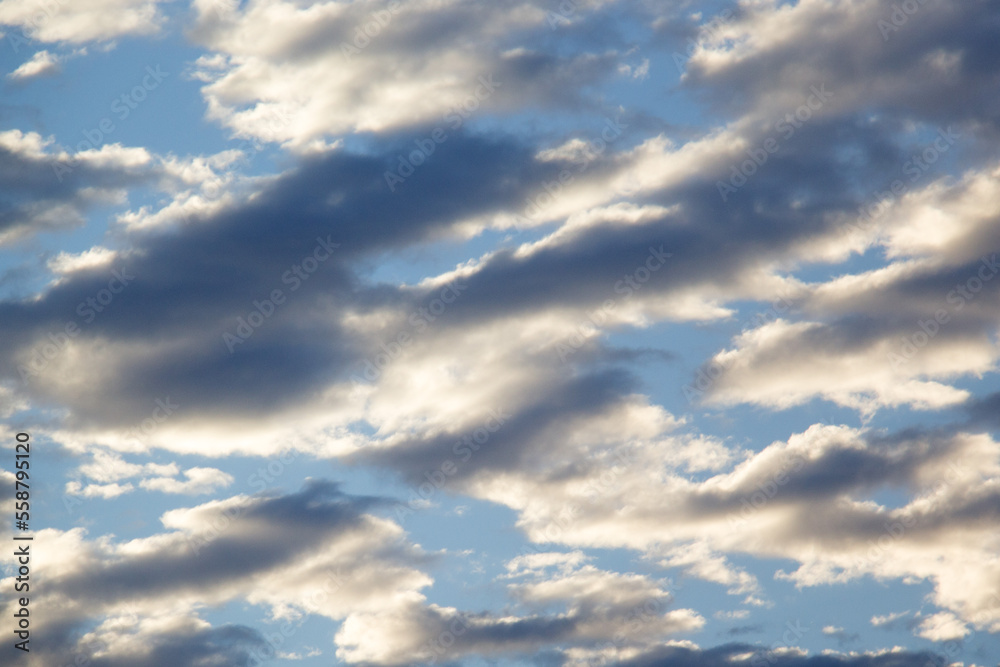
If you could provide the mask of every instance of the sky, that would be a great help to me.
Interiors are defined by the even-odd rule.
[[[592,667],[982,667],[1000,665],[1000,216],[1000,2],[928,0],[0,0],[0,501],[5,554],[30,542],[30,590],[17,592],[19,561],[7,554],[0,570],[1,663],[31,667],[481,666]],[[17,481],[30,486],[29,528],[14,525]],[[29,609],[29,652],[16,647],[19,610]],[[30,441],[30,467],[18,469],[17,441]]]

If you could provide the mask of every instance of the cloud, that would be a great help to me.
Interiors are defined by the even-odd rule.
[[[80,474],[97,482],[114,482],[141,475],[177,475],[180,471],[175,464],[162,464],[150,463],[141,465],[127,462],[116,453],[103,450],[98,450],[91,453],[92,461],[77,468]]]
[[[994,481],[1000,473],[996,445],[986,434],[913,434],[884,439],[851,429],[817,425],[785,442],[778,442],[705,479],[692,480],[656,460],[665,445],[632,441],[634,450],[611,459],[617,439],[605,449],[593,445],[587,456],[608,461],[597,470],[549,468],[544,464],[477,478],[467,486],[472,493],[518,509],[519,524],[533,541],[556,542],[576,547],[631,548],[656,556],[672,548],[676,554],[689,554],[686,560],[666,559],[665,564],[699,563],[687,573],[729,585],[739,595],[753,590],[752,579],[720,566],[726,561],[704,554],[750,553],[760,557],[794,558],[801,563],[796,571],[775,573],[805,587],[871,576],[881,579],[915,577],[934,582],[933,601],[981,627],[995,627],[1000,609],[995,568],[986,551],[974,554],[970,544],[992,544],[997,537],[989,524],[995,501]],[[872,490],[885,486],[917,489],[901,507],[887,508],[865,498]],[[952,529],[977,535],[978,542],[963,539],[957,548]],[[577,432],[564,418],[564,434]],[[593,433],[595,427],[579,425],[580,430]]]
[[[963,638],[972,632],[957,616],[948,612],[939,612],[924,619],[916,629],[916,635],[934,641],[944,641]]]
[[[705,649],[680,645],[665,645],[636,656],[619,660],[612,663],[615,667],[650,667],[667,664],[689,667],[744,667],[763,663],[780,667],[825,667],[830,664],[839,667],[921,667],[931,661],[935,663],[946,659],[929,652],[914,652],[898,649],[887,651],[853,653],[849,654],[828,653],[823,655],[807,656],[804,651],[779,647],[765,647],[733,643]]]
[[[660,583],[640,575],[604,571],[584,562],[578,554],[537,553],[519,557],[506,564],[511,578],[522,579],[508,585],[510,594],[532,613],[524,615],[470,614],[435,605],[419,608],[412,604],[394,614],[383,613],[352,617],[346,621],[337,635],[338,657],[349,661],[389,665],[408,664],[414,660],[453,661],[468,655],[532,655],[550,645],[569,645],[588,647],[598,643],[610,643],[624,649],[646,646],[666,635],[697,630],[704,626],[704,619],[691,609],[666,609],[673,601],[673,594]],[[553,606],[564,607],[563,611],[551,615],[540,612]]]
[[[199,617],[198,608],[237,599],[268,608],[272,616],[291,623],[307,612],[341,620],[351,614],[390,609],[420,597],[417,591],[431,581],[414,567],[427,560],[419,549],[407,543],[396,525],[364,512],[378,500],[344,495],[332,483],[313,481],[295,495],[260,497],[237,496],[163,514],[165,532],[118,543],[110,536],[88,541],[84,529],[37,531],[36,538],[52,550],[33,554],[32,565],[47,574],[48,586],[31,598],[39,619],[33,627],[49,639],[31,653],[37,664],[64,664],[81,652],[106,665],[142,664],[175,666],[179,661],[248,659],[247,652],[269,650],[261,634],[244,626],[213,627]],[[17,601],[5,594],[7,610]],[[75,553],[71,561],[60,554]],[[13,590],[11,578],[3,581]]]
[[[837,94],[832,104],[839,109],[878,108],[936,123],[975,121],[991,116],[996,93],[986,93],[997,54],[991,43],[996,8],[986,3],[956,5],[942,0],[922,2],[918,11],[901,25],[892,21],[893,5],[879,0],[864,0],[846,8],[832,0],[802,0],[793,4],[767,0],[742,6],[736,17],[705,33],[686,66],[685,84],[730,110],[742,105],[756,111],[775,111],[799,105],[801,92],[822,83]]]
[[[88,484],[85,486],[76,481],[69,481],[65,487],[65,492],[70,495],[77,496],[81,496],[85,498],[99,498],[108,499],[117,497],[133,491],[135,487],[131,483],[121,484],[117,483],[99,484]]]
[[[162,477],[142,480],[139,485],[145,489],[164,493],[198,495],[212,492],[217,489],[229,486],[234,481],[232,476],[220,470],[213,468],[196,467],[183,471],[187,481],[180,481],[170,477]]]
[[[35,53],[30,60],[26,61],[16,69],[7,75],[8,79],[16,81],[25,81],[34,78],[44,76],[51,75],[59,71],[59,58],[55,56],[46,50],[42,50]]]
[[[911,613],[908,611],[902,611],[884,615],[875,615],[869,620],[874,627],[889,629],[893,629],[898,625],[898,621],[908,616]]]
[[[722,620],[735,620],[748,618],[750,614],[750,610],[742,609],[744,610],[722,611],[716,612],[715,617]]]
[[[82,226],[90,213],[100,208],[127,205],[130,191],[146,187],[176,196],[183,201],[225,184],[236,186],[235,179],[221,174],[226,159],[233,159],[233,155],[187,158],[157,156],[142,148],[82,140],[73,153],[37,133],[14,129],[0,132],[0,187],[5,197],[0,213],[0,245],[9,245],[41,232],[62,231]]]
[[[723,404],[748,402],[780,408],[800,405],[817,396],[870,415],[880,407],[910,405],[917,409],[939,409],[964,403],[971,395],[966,391],[920,377],[981,373],[993,367],[998,354],[986,335],[938,340],[912,364],[894,364],[892,354],[905,351],[898,344],[900,333],[907,333],[907,328],[885,333],[866,331],[866,323],[853,320],[826,325],[813,322],[792,323],[779,320],[743,334],[735,342],[735,348],[718,354],[706,365],[706,371],[719,376],[712,386],[710,400]]]
[[[0,5],[0,24],[19,28],[20,32],[11,33],[7,38],[16,40],[14,45],[27,40],[36,40],[44,43],[65,42],[70,43],[103,42],[130,35],[148,35],[157,32],[163,18],[158,12],[157,4],[164,0],[1,0]]]
[[[114,666],[136,660],[156,666],[182,655],[229,655],[265,651],[261,633],[240,626],[213,628],[196,613],[203,606],[241,600],[266,608],[288,637],[309,614],[344,621],[335,638],[341,659],[403,665],[418,655],[432,656],[476,654],[512,655],[529,653],[554,642],[586,646],[598,641],[643,646],[666,635],[699,629],[705,621],[691,609],[672,609],[673,595],[663,582],[640,575],[601,571],[580,558],[525,557],[510,564],[509,593],[527,612],[518,616],[468,612],[427,603],[419,591],[432,581],[416,568],[429,562],[428,556],[406,540],[398,525],[365,512],[386,500],[344,495],[333,483],[313,480],[299,493],[281,496],[238,496],[167,512],[160,518],[167,532],[119,543],[109,536],[89,541],[83,529],[38,531],[37,537],[55,550],[33,557],[35,566],[48,572],[48,586],[31,600],[50,642],[39,648],[39,661],[64,662],[77,652],[88,652]],[[461,638],[453,646],[443,635],[450,632]],[[551,565],[560,564],[559,577],[548,576]],[[545,612],[552,605],[565,607],[561,614]],[[71,562],[57,556],[68,551],[77,555]],[[192,643],[182,648],[180,636],[191,636]]]
[[[840,646],[842,646],[857,641],[861,636],[857,633],[849,633],[844,628],[836,626],[829,625],[823,627],[822,630],[823,634],[835,638]]]
[[[259,655],[267,655],[273,650],[261,633],[249,627],[236,625],[213,626],[198,618],[163,615],[158,617],[151,614],[140,621],[119,617],[111,617],[91,632],[84,635],[75,647],[79,652],[75,655],[87,655],[90,663],[96,667],[122,667],[139,664],[155,667],[184,664],[248,664]],[[42,651],[45,656],[52,656],[50,651]]]
[[[221,121],[239,134],[301,147],[316,139],[353,132],[387,133],[402,128],[437,124],[449,134],[461,127],[472,114],[503,112],[528,106],[595,105],[581,94],[581,89],[610,76],[617,67],[613,53],[554,54],[521,43],[545,29],[546,11],[534,3],[509,0],[485,7],[462,0],[405,2],[387,1],[348,4],[328,2],[303,7],[285,0],[268,0],[239,8],[208,0],[195,1],[196,21],[190,35],[217,55],[200,59],[193,75],[206,83],[203,90],[211,119]]]
[[[684,567],[687,574],[700,579],[725,585],[729,587],[727,592],[734,595],[747,594],[745,602],[749,604],[765,604],[758,596],[761,592],[761,588],[756,578],[747,572],[728,564],[725,558],[713,553],[706,542],[696,542],[669,549],[667,557],[659,561],[663,567]]]
[[[977,382],[996,371],[997,294],[991,249],[997,245],[994,8],[926,2],[901,30],[880,31],[887,2],[745,2],[721,27],[702,33],[678,95],[710,101],[718,115],[683,131],[604,104],[602,85],[614,77],[644,77],[658,59],[632,56],[633,30],[619,30],[613,11],[649,19],[638,3],[587,2],[553,26],[543,6],[526,2],[299,3],[277,0],[240,4],[199,0],[192,5],[191,40],[209,50],[191,65],[212,119],[246,140],[277,142],[291,151],[281,173],[241,176],[239,151],[181,158],[115,144],[66,150],[35,133],[0,133],[5,199],[0,215],[0,244],[80,225],[103,206],[115,206],[109,235],[93,246],[43,259],[45,288],[0,303],[2,410],[60,407],[37,431],[76,452],[95,452],[65,489],[91,498],[131,492],[212,493],[232,482],[219,461],[232,454],[268,456],[287,450],[392,474],[411,487],[410,497],[392,501],[350,497],[324,481],[287,496],[225,498],[163,514],[164,532],[126,541],[68,530],[44,534],[76,561],[49,561],[41,608],[51,614],[52,660],[65,662],[83,632],[105,639],[108,663],[233,660],[264,647],[249,628],[210,627],[196,615],[200,606],[242,601],[292,625],[313,614],[341,623],[335,638],[340,659],[392,665],[423,657],[560,655],[569,662],[609,657],[627,664],[752,664],[762,648],[743,643],[705,649],[663,637],[695,633],[707,624],[699,609],[657,609],[619,639],[620,620],[652,600],[665,607],[668,586],[650,576],[599,569],[581,553],[547,552],[513,560],[503,579],[513,605],[500,611],[459,609],[428,598],[427,555],[406,538],[401,524],[440,493],[465,495],[511,508],[528,541],[572,549],[621,549],[721,587],[748,605],[767,606],[766,561],[781,559],[777,577],[803,587],[862,580],[924,582],[938,611],[920,621],[918,635],[933,640],[1000,628],[996,523],[1000,461],[992,434],[995,396],[979,397]],[[674,343],[692,332],[702,341],[686,397],[700,410],[747,406],[778,412],[824,400],[859,411],[864,422],[933,409],[936,427],[890,430],[776,421],[786,432],[769,444],[708,435],[700,415],[662,407],[637,365],[666,354],[619,346],[615,337],[655,325]],[[96,4],[65,6],[72,30],[55,14],[38,28],[40,41],[85,41],[155,30],[157,4],[116,4],[121,16],[98,30],[89,18]],[[813,657],[790,644],[768,654],[778,664],[921,665],[925,655],[901,651]],[[185,469],[152,457],[165,450],[213,457],[212,464]],[[690,23],[671,14],[651,27],[666,41]],[[0,20],[22,21],[8,3],[0,3]],[[556,123],[537,122],[537,111],[560,113]],[[765,560],[764,569],[744,567],[742,556]],[[126,599],[144,616],[127,622]],[[190,656],[176,639],[196,636]]]

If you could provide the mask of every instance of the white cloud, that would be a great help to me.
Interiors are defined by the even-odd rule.
[[[915,631],[918,636],[934,641],[945,641],[962,638],[972,632],[967,625],[951,612],[940,612],[924,619]]]
[[[42,50],[35,53],[30,60],[26,61],[16,69],[8,74],[6,78],[17,81],[23,81],[38,77],[54,74],[59,70],[59,58],[46,50]]]
[[[530,2],[502,2],[486,6],[461,0],[379,1],[362,3],[321,2],[305,6],[286,0],[267,0],[240,7],[220,7],[214,0],[195,1],[198,20],[192,35],[217,55],[200,60],[193,75],[206,83],[203,92],[209,107],[209,117],[223,122],[238,134],[303,147],[316,138],[353,132],[382,132],[434,122],[453,132],[473,113],[552,103],[561,96],[576,97],[578,83],[598,78],[611,69],[611,58],[593,53],[562,59],[525,48],[507,46],[514,35],[545,26],[546,11]]]
[[[38,531],[35,537],[48,543],[53,550],[32,555],[32,563],[48,576],[49,587],[32,598],[33,608],[40,610],[36,628],[97,626],[77,639],[63,634],[38,649],[45,664],[65,664],[80,652],[97,655],[90,647],[99,643],[103,656],[129,664],[179,664],[155,651],[177,640],[191,649],[192,636],[212,629],[197,613],[202,606],[240,600],[268,606],[273,617],[288,622],[306,612],[341,619],[357,613],[391,610],[408,601],[422,599],[417,591],[432,581],[413,566],[424,558],[421,551],[407,542],[401,530],[391,522],[363,513],[351,497],[340,495],[332,484],[316,482],[301,493],[283,497],[251,498],[240,496],[165,513],[161,519],[167,531],[128,541],[118,541],[109,535],[88,541],[84,529]],[[229,639],[253,645],[257,634],[238,632]],[[148,566],[153,567],[159,576],[134,576]],[[8,613],[17,600],[6,600]],[[11,588],[13,579],[6,578],[2,584]],[[220,663],[234,664],[232,656]]]
[[[140,482],[140,487],[149,490],[172,494],[179,494],[198,495],[212,492],[218,489],[227,487],[234,481],[232,476],[220,470],[213,468],[196,467],[185,470],[184,475],[188,480],[182,481],[169,477],[162,477],[145,479]]]
[[[870,621],[873,626],[878,627],[887,626],[892,624],[896,621],[909,615],[910,611],[903,611],[901,612],[896,612],[885,615],[876,615],[871,617]]]
[[[109,499],[117,497],[133,491],[134,487],[131,483],[121,484],[116,483],[100,484],[88,484],[84,486],[79,482],[75,481],[71,481],[66,484],[65,490],[67,494],[74,496],[81,496],[87,498],[98,498]]]
[[[527,614],[465,614],[454,608],[412,603],[392,613],[358,615],[347,619],[337,634],[338,657],[353,662],[370,662],[386,665],[408,664],[414,660],[455,660],[470,654],[490,656],[530,654],[549,643],[567,644],[583,648],[598,642],[612,642],[625,653],[650,646],[670,634],[695,631],[704,626],[705,620],[692,609],[669,609],[673,602],[673,594],[661,583],[641,575],[607,572],[584,563],[574,554],[541,553],[516,558],[506,566],[520,581],[508,585],[511,595],[530,610],[557,605],[566,607],[559,615]]]
[[[156,4],[165,0],[1,0],[0,5],[0,24],[20,28],[7,37],[22,40],[26,38],[48,43],[57,42],[81,43],[95,41],[106,41],[129,35],[145,35],[157,32],[162,21]]]

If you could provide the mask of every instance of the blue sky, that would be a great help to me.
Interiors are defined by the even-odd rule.
[[[997,260],[999,11],[993,2],[536,0],[249,0],[0,0],[0,416],[8,459],[0,462],[0,503],[13,512],[15,433],[31,433],[33,568],[31,653],[4,646],[5,663],[61,667],[85,656],[91,665],[689,665],[909,667],[1000,664],[1000,481]],[[0,595],[6,619],[16,610],[13,561],[5,560]]]

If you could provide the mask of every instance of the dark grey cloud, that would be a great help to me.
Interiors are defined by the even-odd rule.
[[[843,442],[825,446],[821,453],[806,454],[805,450],[787,449],[769,464],[760,467],[740,484],[726,491],[700,490],[687,498],[678,515],[688,517],[752,517],[757,507],[782,507],[795,511],[784,524],[776,528],[776,539],[807,542],[817,539],[840,539],[844,545],[885,535],[887,524],[906,519],[905,532],[917,540],[932,539],[953,522],[959,521],[966,525],[988,526],[1000,514],[1000,496],[985,489],[951,502],[898,516],[889,513],[873,514],[836,505],[836,498],[866,497],[879,490],[892,489],[913,493],[926,490],[926,477],[930,469],[945,469],[961,458],[965,440],[961,422],[934,429],[912,429],[886,434],[876,432],[855,436],[842,435]],[[942,475],[938,482],[944,484],[950,478]]]
[[[38,135],[7,132],[6,141],[0,143],[0,239],[7,242],[37,233],[64,230],[80,225],[89,211],[118,199],[125,191],[150,182],[157,174],[147,165],[130,165],[110,160],[103,162],[71,156],[46,149]],[[39,140],[36,146],[32,138]]]
[[[128,667],[140,664],[146,667],[194,667],[198,665],[246,665],[259,656],[272,654],[273,649],[264,637],[254,629],[237,625],[227,625],[215,628],[192,630],[187,629],[173,633],[157,635],[146,639],[144,649],[128,655],[108,657],[92,657],[88,664],[98,667]]]
[[[985,426],[993,430],[1000,429],[1000,392],[996,392],[980,398],[978,397],[972,397],[966,407],[972,425],[977,426]]]
[[[546,386],[531,404],[506,416],[503,422],[482,445],[470,444],[464,439],[476,435],[474,430],[457,429],[434,436],[407,441],[387,450],[362,450],[352,457],[356,461],[387,467],[401,473],[405,479],[415,484],[427,482],[426,473],[435,474],[447,460],[455,465],[454,477],[448,482],[456,485],[448,490],[458,490],[465,479],[492,471],[533,469],[539,457],[545,458],[553,440],[566,424],[583,417],[608,411],[621,404],[622,397],[639,387],[633,375],[620,369],[607,369]],[[591,466],[579,461],[575,474],[583,474]],[[492,429],[496,422],[488,422]],[[501,412],[504,406],[496,406]]]
[[[1000,56],[997,39],[1000,29],[997,6],[988,2],[954,3],[938,0],[919,3],[919,10],[892,18],[897,4],[889,0],[872,0],[844,13],[839,6],[820,7],[803,2],[786,13],[795,29],[778,34],[768,33],[767,18],[785,10],[784,6],[762,6],[759,14],[749,13],[744,25],[762,37],[756,45],[738,58],[729,58],[720,66],[716,60],[711,70],[697,57],[688,62],[686,87],[730,111],[756,106],[774,95],[823,83],[853,105],[941,124],[959,122],[984,123],[995,127],[999,110],[995,76]]]
[[[42,641],[35,635],[29,644],[31,651],[27,654],[15,649],[8,642],[2,649],[6,659],[23,661],[26,655],[37,661],[31,664],[57,665],[72,664],[78,660],[94,667],[189,667],[208,665],[248,665],[255,656],[270,655],[273,649],[259,632],[246,626],[232,625],[205,628],[188,625],[156,634],[150,633],[138,637],[127,652],[107,652],[109,646],[106,641],[96,638],[76,645],[79,633],[63,628],[46,628],[50,631]],[[62,645],[68,646],[62,651],[55,648]]]
[[[77,423],[126,421],[141,418],[155,399],[169,396],[193,412],[257,412],[281,406],[345,373],[373,344],[345,334],[337,318],[347,308],[366,311],[392,305],[414,309],[434,298],[435,294],[404,295],[394,288],[364,282],[365,273],[379,255],[448,235],[456,220],[512,205],[552,168],[536,165],[524,147],[510,141],[454,136],[393,195],[383,179],[405,146],[392,146],[380,158],[339,153],[303,162],[252,199],[209,219],[196,219],[175,233],[135,235],[131,250],[108,267],[76,272],[35,301],[0,303],[8,356],[0,363],[7,375],[20,379],[18,365],[9,354],[20,348],[25,354],[74,321],[82,330],[79,340],[105,339],[118,344],[160,348],[120,366],[100,401],[95,394],[35,395],[74,405]],[[282,289],[289,300],[231,356],[222,337],[276,289]],[[113,269],[132,279],[100,314],[83,305],[106,289]],[[318,251],[329,256],[305,281],[290,272],[321,246],[333,243],[340,247]]]
[[[676,646],[665,646],[647,652],[639,657],[614,663],[614,667],[741,667],[767,664],[776,667],[924,667],[928,664],[948,664],[945,657],[929,652],[899,652],[850,656],[844,655],[833,655],[795,656],[774,651],[772,647],[762,647],[757,645],[733,643],[706,649],[694,649]]]
[[[363,340],[344,329],[337,313],[391,308],[405,314],[435,299],[434,290],[401,292],[396,286],[366,282],[366,272],[397,251],[448,236],[458,221],[501,211],[519,211],[570,163],[535,161],[525,143],[455,133],[392,194],[383,177],[423,134],[392,137],[378,155],[338,153],[307,159],[248,201],[168,234],[134,234],[132,251],[111,266],[136,278],[83,332],[81,340],[107,339],[113,343],[140,347],[129,361],[112,370],[102,392],[84,394],[29,384],[37,399],[72,405],[74,424],[131,423],[146,416],[154,399],[169,396],[191,413],[248,415],[277,410],[322,387],[347,378],[377,349],[377,341]],[[833,146],[846,143],[863,156],[862,175],[900,157],[901,148],[852,122],[818,123],[799,132],[729,203],[719,199],[715,181],[728,175],[728,164],[645,198],[646,203],[682,204],[680,211],[643,224],[599,224],[525,258],[501,249],[464,280],[468,291],[434,323],[435,335],[458,335],[466,324],[538,312],[554,306],[585,308],[619,296],[615,286],[644,263],[653,247],[673,255],[643,288],[642,297],[673,294],[699,285],[717,290],[736,289],[757,266],[783,258],[796,243],[829,232],[829,214],[853,210],[859,199],[851,191],[856,177],[842,177],[843,165]],[[108,269],[76,272],[36,301],[0,304],[5,337],[24,355],[78,316],[77,306],[108,285]],[[275,289],[284,289],[289,301],[231,356],[221,338]],[[341,245],[294,295],[281,276],[312,253],[319,238]],[[586,177],[597,185],[621,167],[621,157],[607,153],[590,164]],[[18,377],[18,366],[10,355],[0,365],[9,376]],[[853,321],[843,335],[860,341],[864,337]],[[808,201],[790,214],[796,196]],[[386,329],[383,340],[391,340],[396,332]]]
[[[655,219],[626,225],[608,219],[527,256],[516,254],[514,249],[498,250],[467,279],[474,298],[460,300],[443,315],[442,322],[475,320],[568,305],[591,307],[609,298],[622,300],[619,281],[642,265],[653,247],[673,255],[643,287],[640,295],[666,295],[699,286],[731,291],[740,287],[748,271],[775,261],[793,260],[795,245],[848,234],[857,224],[857,210],[870,196],[858,187],[893,180],[907,160],[909,147],[894,134],[894,127],[868,126],[853,117],[811,121],[794,134],[726,202],[720,197],[717,182],[730,180],[733,168],[750,159],[745,155],[705,163],[680,183],[628,198],[635,203],[681,207]],[[964,267],[955,267],[932,283],[924,281],[924,297],[947,296],[953,278],[964,276]],[[588,169],[595,181],[626,163],[622,156],[610,154],[595,160]],[[774,131],[749,133],[748,142],[754,150]],[[553,162],[573,173],[578,168],[571,162]],[[889,326],[873,320],[869,326]]]
[[[344,494],[334,482],[313,479],[298,493],[237,499],[219,504],[210,503],[163,522],[181,521],[182,529],[156,536],[136,551],[108,548],[110,544],[80,542],[75,560],[47,578],[45,588],[31,598],[38,619],[35,631],[45,638],[36,651],[50,664],[72,662],[72,655],[91,651],[80,637],[105,618],[140,618],[162,609],[166,615],[158,626],[107,626],[94,636],[94,641],[113,644],[103,665],[145,664],[160,665],[237,664],[252,651],[269,655],[271,650],[257,632],[240,626],[210,628],[198,619],[193,608],[176,616],[188,606],[217,605],[229,599],[261,596],[276,603],[274,584],[266,579],[277,571],[283,586],[303,586],[311,596],[325,589],[328,609],[333,610],[327,579],[336,581],[337,604],[350,608],[352,604],[364,607],[366,596],[378,596],[381,587],[408,586],[417,565],[430,562],[424,554],[366,512],[385,500]],[[295,601],[315,612],[306,595]],[[5,606],[16,603],[8,591],[1,598]],[[353,551],[363,544],[363,560]]]
[[[70,408],[69,428],[130,425],[147,416],[154,400],[169,396],[193,421],[265,419],[346,380],[387,340],[411,323],[372,326],[378,334],[360,335],[351,318],[407,314],[432,303],[440,287],[408,288],[371,279],[378,267],[431,243],[459,237],[461,222],[520,211],[573,162],[536,160],[537,150],[556,133],[538,129],[528,140],[457,130],[392,191],[384,177],[436,128],[430,112],[362,136],[367,153],[338,149],[300,161],[235,205],[172,227],[120,233],[121,254],[109,267],[72,272],[37,298],[0,302],[0,374],[19,380],[18,361],[79,315],[79,305],[103,291],[112,269],[135,277],[80,334],[83,356],[63,355],[24,388],[39,405]],[[686,173],[631,195],[609,193],[603,201],[668,208],[640,222],[621,223],[610,210],[529,253],[503,247],[466,272],[461,297],[436,319],[425,347],[458,345],[470,332],[555,312],[576,316],[608,299],[625,299],[616,286],[656,251],[672,255],[633,298],[662,304],[687,293],[712,301],[760,299],[770,274],[810,275],[808,244],[828,245],[920,147],[907,123],[957,124],[985,144],[996,121],[997,12],[988,2],[953,7],[929,1],[902,29],[883,40],[876,22],[893,4],[871,2],[831,23],[824,9],[806,17],[790,39],[769,44],[771,32],[749,9],[732,20],[759,29],[762,47],[711,71],[695,57],[683,90],[709,100],[730,119],[729,146],[742,140],[757,154],[780,116],[770,101],[796,99],[814,85],[827,85],[835,98],[725,199],[718,188],[747,157],[716,146],[697,159],[700,139],[664,150]],[[574,445],[574,426],[623,408],[642,387],[627,364],[665,355],[650,350],[623,350],[594,340],[563,364],[551,350],[504,354],[503,364],[532,369],[532,381],[496,394],[518,400],[503,422],[466,461],[456,449],[469,420],[434,424],[433,435],[393,433],[392,447],[362,449],[348,459],[400,473],[407,482],[420,485],[446,461],[459,463],[449,491],[467,491],[494,473],[523,473],[537,515],[545,515],[543,490],[598,477],[605,464]],[[374,42],[356,57],[372,69],[332,96],[337,104],[362,104],[387,89],[377,58],[411,82],[438,76],[431,58],[443,45],[461,47],[449,61],[487,66],[504,86],[482,109],[488,125],[491,112],[552,107],[604,112],[606,104],[587,87],[610,79],[630,38],[629,2],[569,17],[564,26],[478,42],[481,6],[460,2],[452,13],[427,12]],[[179,549],[174,533],[163,536],[166,547],[133,554],[102,552],[102,562],[51,578],[51,595],[111,607],[124,598],[212,595],[312,554],[337,535],[374,525],[366,512],[382,501],[347,497],[335,486],[317,481],[298,494],[256,501],[233,529],[200,545],[197,558]],[[913,492],[932,469],[958,453],[967,434],[944,429],[810,443],[819,452],[779,484],[767,507],[786,510],[785,523],[764,536],[776,556],[793,558],[821,544],[844,552],[884,533],[887,513],[836,504],[887,488]],[[789,319],[810,317],[818,326],[757,355],[752,388],[733,401],[751,402],[760,382],[817,358],[844,359],[910,333],[976,265],[975,251],[1000,246],[994,218],[988,218],[940,253],[944,259],[887,282],[868,281],[844,299],[806,287]],[[745,500],[773,481],[774,467],[765,466],[728,488],[634,498],[628,515],[599,497],[580,522],[645,520],[661,529],[737,513]],[[79,193],[89,186],[109,191],[141,183],[141,173],[75,169],[63,187],[41,179],[43,168],[18,155],[0,155],[0,181],[14,194],[0,201],[0,232],[30,225],[20,195],[86,210]],[[528,615],[513,622],[487,613],[462,615],[471,625],[455,648],[473,654],[538,650],[551,661],[553,645],[583,636],[589,646],[595,617]],[[261,639],[249,630],[229,627],[153,638],[146,658],[153,664],[240,661]],[[328,56],[341,65],[340,47],[371,7],[358,2],[335,21],[318,21],[273,50],[283,78]],[[999,496],[984,484],[926,511],[905,537],[906,546],[934,545],[953,523],[978,530],[1000,517]],[[639,118],[620,147],[595,158],[579,181],[594,192],[607,191],[618,174],[656,170],[630,149],[661,129],[680,142],[691,135]],[[708,649],[661,647],[622,665],[757,665],[741,654],[760,650],[744,643]],[[934,344],[981,340],[995,324],[997,280],[936,334]],[[777,667],[923,667],[930,654],[797,657],[764,653]],[[222,337],[275,289],[284,289],[289,301],[230,354]],[[987,170],[989,151],[958,146],[919,185],[961,167]],[[282,276],[327,243],[339,244],[293,295]],[[424,561],[418,549],[390,540],[368,554],[401,569]],[[673,44],[693,31],[680,6],[654,30],[654,43]],[[91,620],[69,617],[51,623],[53,646],[69,648]],[[418,605],[417,629],[439,631],[455,618],[448,609]],[[965,403],[973,425],[994,425],[994,397]],[[413,397],[446,400],[404,376],[398,405]],[[515,15],[520,3],[503,1],[487,8],[499,21]],[[192,37],[211,42],[222,24],[194,26]],[[958,187],[933,203],[957,208],[965,193]],[[922,560],[920,576],[940,572]],[[85,378],[85,384],[59,383],[62,377]]]
[[[97,568],[50,580],[48,588],[74,600],[86,600],[90,603],[201,590],[244,579],[250,574],[285,564],[293,560],[293,552],[302,555],[314,550],[332,535],[364,528],[363,511],[379,501],[373,498],[357,498],[343,494],[335,483],[312,480],[297,494],[267,498],[241,512],[231,512],[233,528],[211,539],[195,538],[196,550],[187,548],[152,553],[118,561],[104,562]],[[405,550],[395,555],[405,558]]]

